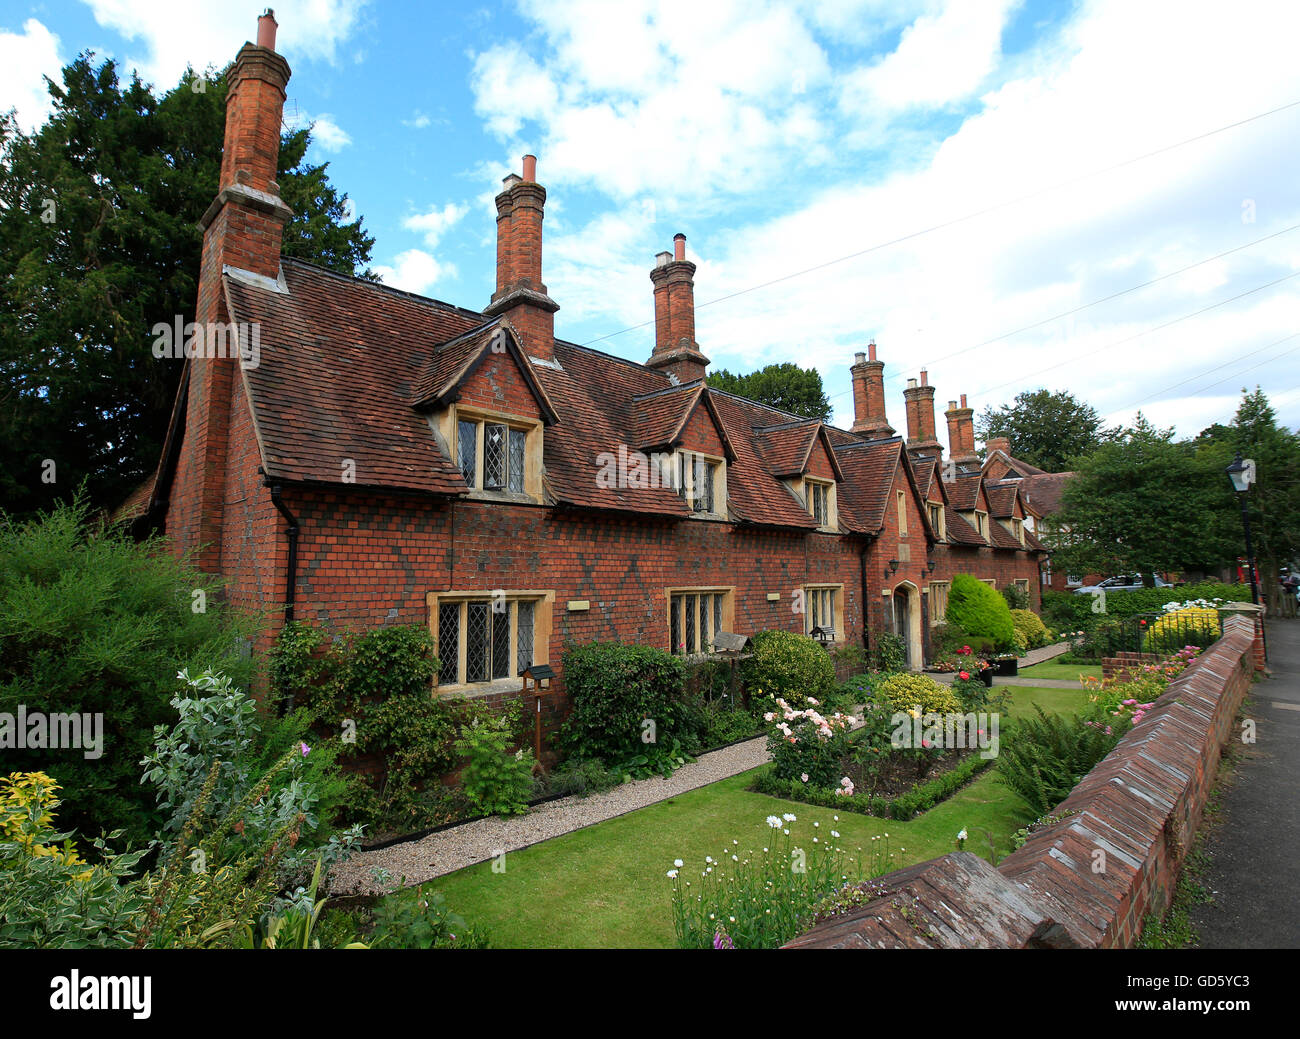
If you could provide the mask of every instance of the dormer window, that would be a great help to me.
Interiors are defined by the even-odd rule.
[[[836,526],[835,505],[835,483],[811,478],[805,478],[806,503],[810,514],[820,528],[829,528]]]
[[[946,537],[946,532],[944,520],[944,514],[942,505],[932,503],[928,503],[928,514],[931,527],[936,538],[941,540]]]
[[[678,452],[677,492],[695,513],[716,515],[723,511],[720,507],[725,500],[725,460],[683,450]]]
[[[456,425],[456,457],[465,480],[471,491],[484,492],[501,492],[514,495],[538,495],[540,482],[535,459],[540,457],[541,426],[539,422],[502,416],[482,415],[458,410]],[[536,449],[530,442],[536,439]]]

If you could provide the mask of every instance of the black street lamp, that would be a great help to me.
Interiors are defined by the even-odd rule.
[[[1239,451],[1233,462],[1226,470],[1239,501],[1243,521],[1252,598],[1252,602],[1256,605],[1261,604],[1257,583],[1246,495],[1255,476],[1253,463],[1245,464]]]

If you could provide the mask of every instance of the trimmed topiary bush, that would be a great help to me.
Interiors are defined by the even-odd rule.
[[[1049,640],[1049,634],[1048,630],[1039,617],[1031,611],[1026,609],[1012,609],[1011,615],[1014,628],[1019,635],[1023,636],[1026,648],[1031,649],[1046,645]]]
[[[758,632],[751,640],[752,656],[747,663],[747,683],[755,700],[780,697],[794,708],[800,709],[806,706],[808,696],[821,700],[835,687],[835,670],[829,654],[809,636],[780,630]]]
[[[927,676],[902,673],[891,676],[880,685],[879,700],[896,712],[909,711],[918,706],[922,713],[962,713],[962,706],[956,695],[947,687]]]
[[[1010,610],[1004,598],[994,589],[968,574],[957,574],[952,580],[945,619],[950,624],[955,625],[974,636],[980,636],[993,640],[996,649],[1013,646],[1015,630]]]

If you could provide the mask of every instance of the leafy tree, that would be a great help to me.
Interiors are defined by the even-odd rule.
[[[1281,565],[1292,565],[1300,551],[1300,435],[1277,424],[1276,415],[1265,393],[1257,386],[1254,392],[1242,391],[1243,397],[1231,426],[1216,424],[1202,433],[1197,441],[1204,444],[1223,447],[1229,459],[1237,451],[1256,463],[1256,481],[1247,498],[1253,543],[1262,586],[1261,594],[1271,613],[1278,613],[1282,606],[1278,577]],[[1234,527],[1238,554],[1244,554],[1244,536],[1225,473],[1219,473],[1219,487],[1224,509],[1231,513],[1228,523],[1230,537]]]
[[[258,621],[233,615],[218,603],[218,584],[152,541],[136,544],[118,527],[96,530],[85,501],[81,499],[20,523],[0,512],[0,711],[16,717],[22,704],[30,720],[38,713],[101,716],[102,754],[82,750],[5,746],[0,751],[6,771],[41,771],[58,781],[66,799],[61,826],[89,837],[120,828],[137,845],[151,839],[160,821],[154,790],[141,785],[141,761],[153,747],[153,726],[177,720],[169,702],[178,687],[177,669],[218,667],[243,686],[250,676],[252,660],[238,649]]]
[[[984,441],[998,436],[1010,439],[1015,457],[1048,472],[1067,471],[1075,458],[1089,454],[1111,434],[1102,429],[1101,417],[1091,406],[1079,401],[1068,391],[1051,392],[1045,389],[1019,393],[1012,404],[998,408],[986,407],[977,420],[976,431]]]
[[[794,363],[773,364],[748,374],[734,374],[724,369],[709,373],[707,380],[710,387],[802,416],[829,422],[833,412],[819,373],[814,368],[802,369]]]
[[[196,224],[217,193],[224,130],[225,76],[186,74],[175,88],[158,97],[135,76],[123,85],[111,59],[96,66],[89,51],[63,69],[61,85],[48,81],[54,105],[50,119],[33,134],[21,134],[11,116],[0,116],[0,393],[0,494],[16,515],[46,508],[85,482],[92,505],[112,508],[156,465],[184,362],[153,358],[151,330],[156,323],[193,319],[202,235]],[[373,241],[357,219],[347,223],[347,199],[329,184],[326,167],[305,162],[311,132],[304,128],[283,136],[278,178],[284,198],[297,214],[285,230],[284,252],[350,275],[369,261]]]
[[[1235,552],[1228,512],[1224,509],[1224,470],[1232,455],[1224,444],[1173,441],[1173,431],[1154,428],[1140,412],[1133,425],[1077,463],[1077,475],[1067,484],[1052,536],[1053,565],[1070,572],[1141,573],[1151,583],[1153,572],[1216,569],[1228,562]]]

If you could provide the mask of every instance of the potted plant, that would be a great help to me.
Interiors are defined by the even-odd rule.
[[[1003,654],[994,658],[994,664],[999,675],[1006,677],[1015,677],[1018,673],[1018,657],[1014,654]]]

